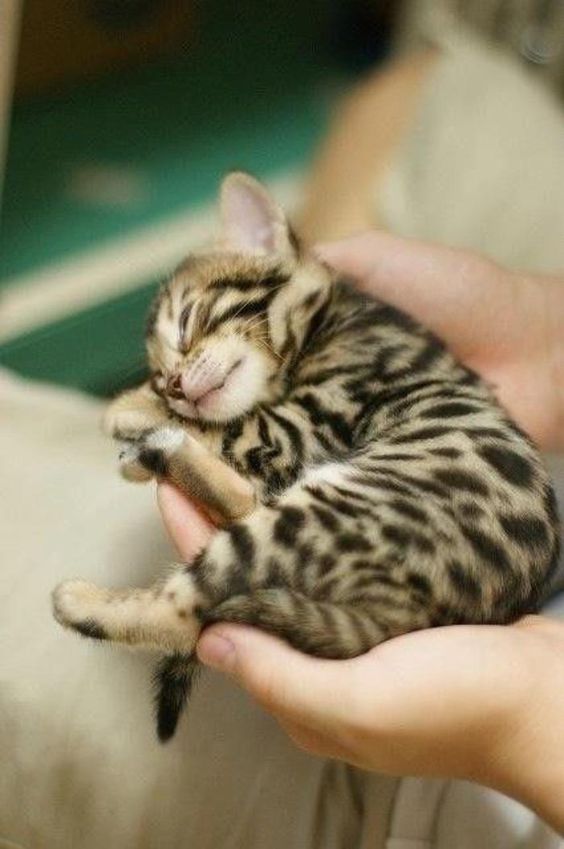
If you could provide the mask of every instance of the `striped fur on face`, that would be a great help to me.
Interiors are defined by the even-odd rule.
[[[329,276],[318,264],[313,273],[299,259],[291,245],[287,251],[274,256],[266,256],[259,253],[249,255],[223,250],[192,256],[182,264],[170,280],[162,286],[147,325],[147,347],[153,387],[175,414],[187,419],[219,423],[237,419],[262,403],[271,403],[281,396],[313,316],[324,305],[329,293]]]

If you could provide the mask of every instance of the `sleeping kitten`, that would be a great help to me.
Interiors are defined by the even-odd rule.
[[[55,616],[62,624],[90,637],[157,649],[165,655],[159,670],[158,734],[163,741],[172,735],[196,670],[194,646],[202,627],[217,621],[246,622],[280,636],[300,650],[327,658],[346,658],[362,653],[384,640],[409,631],[454,623],[507,623],[536,608],[557,557],[557,520],[553,493],[535,447],[508,418],[479,378],[454,360],[437,339],[398,310],[360,294],[311,255],[303,254],[281,211],[258,181],[239,172],[226,177],[221,194],[222,240],[218,249],[189,257],[160,289],[149,318],[147,336],[151,381],[113,401],[106,416],[106,429],[123,444],[122,471],[130,480],[165,476],[202,504],[222,528],[192,564],[175,566],[149,589],[106,590],[77,580],[63,583],[54,593]]]

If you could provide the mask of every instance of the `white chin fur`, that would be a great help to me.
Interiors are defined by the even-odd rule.
[[[246,344],[244,352],[237,352],[234,360],[241,359],[241,363],[229,376],[221,388],[210,392],[197,404],[184,399],[167,399],[171,409],[184,418],[214,422],[225,422],[235,419],[249,411],[265,397],[268,368],[262,354]],[[212,348],[209,353],[213,356],[217,353]]]

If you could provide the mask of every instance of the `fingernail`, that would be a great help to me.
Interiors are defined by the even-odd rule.
[[[235,663],[235,646],[230,640],[222,635],[213,633],[204,634],[198,643],[197,651],[200,661],[206,665],[221,671],[229,673],[233,670]]]

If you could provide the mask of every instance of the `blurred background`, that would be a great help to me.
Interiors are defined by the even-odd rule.
[[[213,198],[224,170],[244,168],[271,182],[281,201],[299,213],[312,163],[330,128],[330,118],[343,95],[388,63],[422,50],[430,39],[464,35],[500,50],[537,77],[538,85],[559,99],[564,87],[564,3],[545,0],[415,0],[312,0],[303,3],[265,0],[76,0],[0,0],[0,172],[3,176],[0,228],[0,363],[23,375],[106,395],[138,381],[142,373],[144,316],[155,285],[192,247],[207,238],[213,227]],[[310,204],[309,232],[317,238],[326,233],[312,222],[312,210],[337,201],[320,193]]]
[[[511,267],[558,272],[564,281],[564,0],[98,0],[0,0],[0,468],[2,476],[0,614],[0,845],[59,849],[300,845],[305,828],[315,845],[376,841],[404,818],[405,799],[421,799],[420,823],[432,822],[432,842],[460,819],[467,846],[523,846],[543,841],[538,825],[458,785],[384,784],[380,776],[355,778],[317,759],[284,748],[285,741],[264,714],[218,678],[203,682],[178,746],[157,747],[152,726],[148,658],[128,652],[103,651],[91,641],[73,640],[53,623],[48,600],[54,585],[73,575],[104,585],[145,585],[173,557],[154,506],[154,487],[133,487],[116,473],[115,448],[98,427],[104,398],[141,381],[144,370],[144,318],[156,286],[185,255],[213,235],[217,187],[226,169],[246,168],[268,182],[308,243],[372,227],[482,251]],[[550,464],[564,505],[564,458]],[[222,799],[211,818],[209,799]]]

